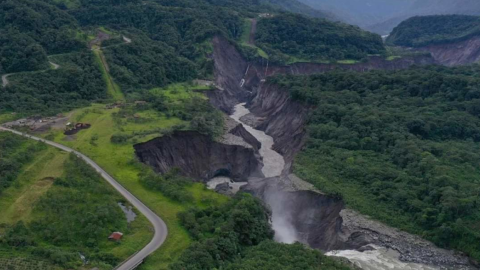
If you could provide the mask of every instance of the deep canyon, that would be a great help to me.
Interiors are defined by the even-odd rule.
[[[276,233],[275,239],[280,242],[290,243],[298,241],[325,252],[329,255],[348,258],[353,264],[364,269],[476,269],[467,257],[452,251],[441,249],[421,238],[387,226],[346,208],[341,200],[323,194],[308,183],[292,174],[292,165],[295,155],[300,151],[306,140],[305,126],[309,108],[292,100],[288,91],[268,82],[268,77],[277,74],[312,74],[340,68],[362,72],[374,69],[396,70],[415,65],[431,64],[437,61],[428,56],[409,57],[389,61],[373,56],[369,62],[349,65],[339,65],[300,63],[289,66],[271,66],[261,61],[252,63],[246,62],[233,45],[221,37],[214,37],[214,43],[215,82],[217,89],[207,94],[212,104],[230,116],[225,134],[219,142],[195,132],[181,131],[135,146],[137,157],[161,174],[177,166],[187,176],[206,183],[213,179],[225,187],[242,181],[241,190],[252,193],[266,203],[272,212],[272,226]]]

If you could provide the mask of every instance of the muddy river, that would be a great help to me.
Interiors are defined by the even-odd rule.
[[[395,251],[375,246],[371,246],[372,250],[364,251],[349,250],[333,251],[327,253],[328,256],[336,256],[346,258],[354,264],[362,269],[369,270],[382,270],[387,269],[398,270],[402,269],[409,270],[429,270],[438,269],[426,265],[410,263],[405,263],[399,260],[399,254]],[[247,131],[253,135],[262,145],[260,150],[260,154],[263,158],[264,167],[262,169],[263,174],[268,178],[281,175],[285,165],[284,157],[272,149],[274,142],[273,138],[262,131],[253,128],[240,121],[241,118],[251,112],[245,107],[245,103],[235,105],[235,111],[230,117],[239,123],[242,123]],[[267,201],[271,205],[272,215],[272,226],[275,231],[275,240],[284,243],[292,243],[297,241],[296,232],[291,222],[282,216],[283,210],[275,208],[276,203],[273,204]],[[221,178],[214,178],[210,183],[211,187],[222,182],[230,182],[230,179],[223,177]],[[276,200],[281,200],[281,198],[276,198]]]
[[[262,169],[264,176],[268,178],[277,176],[281,175],[285,165],[284,157],[272,149],[274,142],[273,138],[262,131],[254,129],[254,128],[245,124],[240,121],[240,118],[250,113],[250,111],[245,107],[245,103],[235,105],[234,113],[230,117],[239,123],[242,123],[247,131],[251,134],[260,142],[262,146],[260,150],[260,154],[263,158],[264,167]]]

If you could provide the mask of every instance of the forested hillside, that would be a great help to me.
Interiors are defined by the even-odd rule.
[[[296,158],[295,173],[314,184],[321,190],[343,198],[349,206],[386,223],[423,236],[441,246],[461,250],[476,259],[480,259],[480,234],[478,228],[480,221],[480,189],[478,160],[480,160],[480,80],[477,75],[480,70],[480,66],[463,67],[451,69],[433,66],[394,72],[376,71],[361,73],[338,71],[307,77],[277,77],[274,82],[291,91],[292,96],[295,100],[314,106],[308,125],[309,138],[304,150]]]
[[[50,54],[59,54],[78,50],[84,47],[83,37],[74,18],[68,14],[43,1],[33,0],[5,0],[0,3],[0,74],[14,72],[44,69],[49,67],[46,56]]]
[[[260,47],[271,56],[271,60],[277,62],[286,62],[291,61],[295,58],[307,61],[354,60],[359,60],[366,57],[370,54],[379,54],[384,53],[385,49],[380,36],[362,30],[357,27],[339,23],[335,23],[320,19],[313,19],[297,15],[287,14],[283,14],[274,17],[260,20],[257,27],[257,32],[255,37],[256,45]]]
[[[387,43],[392,45],[414,47],[420,47],[435,44],[449,43],[457,41],[465,40],[474,36],[480,35],[480,17],[476,16],[454,15],[438,15],[434,16],[421,16],[411,18],[403,22],[392,31],[391,35],[387,38]]]
[[[165,86],[171,83],[211,76],[213,63],[208,57],[211,50],[208,40],[215,35],[220,34],[232,39],[238,38],[243,28],[243,16],[251,15],[252,5],[257,5],[266,11],[270,6],[254,2],[246,1],[240,5],[235,5],[231,2],[183,1],[174,2],[168,1],[92,1],[88,0],[76,1],[7,0],[1,2],[0,29],[4,34],[0,35],[0,49],[1,59],[0,74],[12,73],[8,78],[8,85],[0,90],[0,113],[13,112],[26,114],[39,113],[52,114],[87,105],[93,101],[109,98],[105,84],[112,88],[112,81],[120,86],[120,90],[128,94],[139,90]],[[96,41],[98,29],[103,29],[103,36],[108,35],[103,52],[92,53],[87,45],[94,41],[97,47],[103,43]],[[121,39],[122,34],[128,36],[132,42],[126,45]],[[59,65],[58,70],[53,70],[49,61]],[[117,36],[121,40],[107,40]]]
[[[50,59],[60,65],[60,69],[48,69],[44,71],[14,74],[8,78],[12,82],[4,89],[0,89],[0,112],[19,112],[27,114],[43,113],[48,114],[52,114],[88,105],[91,101],[106,99],[105,84],[101,77],[102,76],[95,61],[93,54],[88,51],[83,51],[78,53],[66,54],[53,57]]]
[[[301,1],[293,0],[266,0],[266,3],[270,4],[275,8],[276,7],[281,10],[290,12],[304,15],[317,18],[323,18],[335,21],[341,20],[337,16],[337,15],[325,9],[319,8],[313,8],[305,4]]]

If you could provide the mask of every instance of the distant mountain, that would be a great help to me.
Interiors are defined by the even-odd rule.
[[[456,15],[432,15],[430,16],[415,16],[403,22],[395,28],[386,40],[387,44],[400,46],[415,47],[422,47],[430,45],[449,43],[466,40],[474,36],[480,35],[480,16]]]
[[[408,18],[419,15],[435,15],[450,14],[473,15],[480,15],[480,0],[298,0],[301,2],[313,8],[334,14],[341,20],[348,23],[357,25],[367,30],[383,35],[389,34],[393,28]]]
[[[392,31],[392,29],[403,21],[411,17],[419,15],[435,15],[450,14],[473,15],[480,15],[480,0],[417,0],[411,4],[409,8],[386,20],[381,22],[372,24],[363,28],[383,35],[388,34]]]
[[[415,0],[401,0],[403,1],[395,0],[298,0],[316,9],[324,10],[332,13],[339,17],[342,21],[363,27],[384,21],[398,14],[399,10],[404,10],[411,6]]]

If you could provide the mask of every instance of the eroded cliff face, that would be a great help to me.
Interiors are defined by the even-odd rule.
[[[212,103],[218,108],[226,113],[231,114],[234,106],[246,100],[250,94],[241,87],[241,82],[248,67],[248,63],[243,58],[234,46],[229,43],[225,38],[218,36],[213,38],[214,53],[213,54],[215,74],[215,83],[218,89],[215,91],[209,91],[207,95]]]
[[[260,175],[259,171],[261,164],[256,157],[254,149],[235,145],[222,144],[214,141],[207,136],[191,131],[178,131],[170,135],[154,139],[145,143],[138,144],[134,146],[136,155],[140,161],[150,166],[158,173],[165,173],[169,171],[173,168],[179,168],[183,174],[197,181],[206,181],[218,175],[225,175],[230,177],[235,181],[246,181],[249,176]]]
[[[422,51],[430,52],[436,63],[443,65],[450,66],[454,66],[470,64],[480,61],[480,37],[473,37],[473,38],[463,41],[447,44],[433,45],[424,47],[417,50]]]
[[[247,103],[252,114],[249,120],[257,129],[262,130],[274,138],[275,142],[273,149],[283,155],[286,161],[286,168],[289,169],[294,156],[301,148],[305,141],[306,136],[305,125],[307,118],[308,108],[302,104],[291,100],[290,93],[281,89],[276,85],[265,83],[256,88],[254,98]]]
[[[344,209],[344,203],[340,200],[335,199],[312,190],[299,190],[293,187],[288,176],[284,175],[282,176],[263,179],[258,178],[250,179],[248,185],[243,188],[244,191],[249,192],[262,199],[268,206],[273,214],[272,219],[272,223],[273,227],[276,232],[276,240],[281,242],[292,243],[297,241],[318,249],[325,251],[358,247],[353,243],[347,242],[342,231],[342,226],[343,220],[339,213]]]
[[[243,139],[246,143],[250,145],[256,151],[258,151],[262,146],[260,142],[251,134],[246,130],[242,124],[239,124],[229,131],[229,134],[231,134]]]

